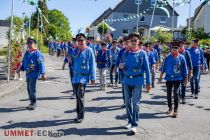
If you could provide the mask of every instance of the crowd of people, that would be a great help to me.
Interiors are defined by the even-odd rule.
[[[170,51],[162,61],[162,48],[160,40],[154,43],[150,42],[143,43],[139,34],[133,33],[118,40],[114,40],[110,37],[102,41],[94,42],[93,39],[88,39],[84,34],[80,33],[69,42],[57,42],[50,41],[48,46],[50,55],[56,55],[64,59],[62,69],[64,69],[66,64],[68,64],[69,70],[69,75],[73,89],[73,93],[70,98],[76,98],[76,110],[77,116],[74,120],[78,123],[83,122],[85,111],[84,96],[87,83],[95,84],[97,71],[99,74],[100,90],[105,91],[107,87],[122,86],[122,96],[123,102],[122,107],[125,107],[128,119],[128,123],[124,128],[129,129],[128,134],[131,135],[136,135],[139,119],[140,102],[142,90],[150,92],[151,88],[155,88],[155,83],[161,83],[162,81],[163,75],[165,75],[168,106],[168,110],[166,113],[175,118],[178,117],[178,108],[179,102],[185,104],[186,88],[187,83],[190,82],[191,92],[191,96],[198,100],[200,89],[201,72],[205,70],[209,69],[210,52],[207,48],[205,51],[199,47],[199,39],[194,39],[190,44],[183,41],[174,41],[168,44],[168,46]],[[42,80],[45,80],[45,74],[44,59],[40,51],[37,50],[36,45],[36,40],[30,37],[27,41],[28,49],[25,54],[21,66],[19,70],[26,71],[27,87],[31,103],[27,108],[31,110],[34,110],[36,106],[36,83],[37,79],[41,74]],[[158,82],[155,81],[157,73],[160,73]],[[111,81],[107,82],[107,75],[108,73]],[[172,104],[172,96],[174,99],[174,108]]]

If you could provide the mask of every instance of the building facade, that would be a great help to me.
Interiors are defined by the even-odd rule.
[[[133,32],[137,32],[137,19],[138,19],[138,31],[142,36],[144,35],[148,35],[152,17],[153,9],[154,3],[155,5],[155,0],[142,0],[142,1],[139,7],[139,13],[144,13],[138,18],[132,19],[122,21],[118,21],[114,22],[115,21],[105,22],[110,26],[117,30],[112,32],[113,36],[113,38],[117,38],[123,35],[124,34],[129,34]],[[113,9],[110,8],[106,11],[98,18],[91,24],[91,27],[95,27],[105,19],[109,20],[116,19],[125,19],[128,17],[132,16],[137,15],[137,7],[136,0],[123,0]],[[163,10],[160,8],[156,8],[155,10],[153,24],[152,22],[152,27],[160,25],[163,25],[167,27],[172,27],[172,22],[173,8],[167,3],[168,4],[163,6],[168,12],[170,16],[168,17],[167,13]],[[178,27],[177,26],[178,14],[175,10],[174,13],[174,28]],[[158,1],[157,3],[158,7],[159,7],[164,4]],[[97,34],[97,33],[93,33],[95,34]]]
[[[205,33],[209,33],[210,35],[210,0],[208,3],[204,4],[203,3],[199,6],[196,8],[193,20],[194,28],[196,29],[200,28],[204,28]]]

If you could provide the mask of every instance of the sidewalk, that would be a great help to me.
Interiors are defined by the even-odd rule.
[[[6,58],[1,56],[0,57],[0,98],[9,94],[22,86],[23,86],[24,82],[24,79],[23,81],[15,80],[10,80],[10,83],[7,82],[7,71]]]

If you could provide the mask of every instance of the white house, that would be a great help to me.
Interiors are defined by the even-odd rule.
[[[195,29],[202,28],[204,28],[204,30],[206,33],[210,33],[210,0],[208,3],[204,5],[203,3],[199,6],[196,8],[193,20],[194,26]]]

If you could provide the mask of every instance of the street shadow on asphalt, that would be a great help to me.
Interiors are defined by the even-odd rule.
[[[123,131],[123,128],[121,127],[110,127],[108,128],[82,128],[80,129],[76,128],[62,129],[56,130],[59,131],[65,132],[64,133],[65,136],[70,135],[88,136],[95,135],[99,136],[102,135],[124,135],[128,132]]]
[[[122,99],[122,97],[96,97],[98,98],[93,98],[92,101],[98,101],[105,100],[109,100]]]
[[[67,99],[71,99],[70,96],[59,96],[57,97],[38,97],[37,100],[60,100]],[[22,100],[18,100],[21,101],[29,101],[29,99],[20,99]]]
[[[141,102],[142,104],[155,105],[167,105],[167,101],[156,101],[152,100],[154,101],[142,100]]]
[[[9,124],[10,125],[1,126],[0,129],[5,129],[20,128],[38,128],[49,127],[49,128],[53,126],[57,126],[62,125],[74,123],[73,119],[64,119],[62,120],[45,120],[41,121],[29,122],[21,122]]]
[[[73,92],[73,90],[72,90],[67,90],[69,91],[63,91],[59,93],[68,94]]]
[[[109,94],[118,93],[122,93],[122,91],[109,91],[105,93]]]
[[[17,108],[0,108],[0,113],[4,113],[15,112],[27,110],[26,107],[19,107]]]
[[[99,113],[104,112],[118,110],[123,109],[125,109],[120,106],[105,106],[103,107],[85,107],[85,111],[88,112]],[[64,112],[65,113],[73,113],[77,111],[74,109],[73,110],[69,110]]]
[[[140,119],[160,119],[169,118],[172,116],[167,116],[165,112],[161,112],[163,113],[140,113],[139,116]],[[117,120],[126,120],[127,118],[127,114],[123,114],[125,115],[118,115],[114,118]]]
[[[166,96],[154,95],[156,96],[151,97],[151,99],[166,99]]]

